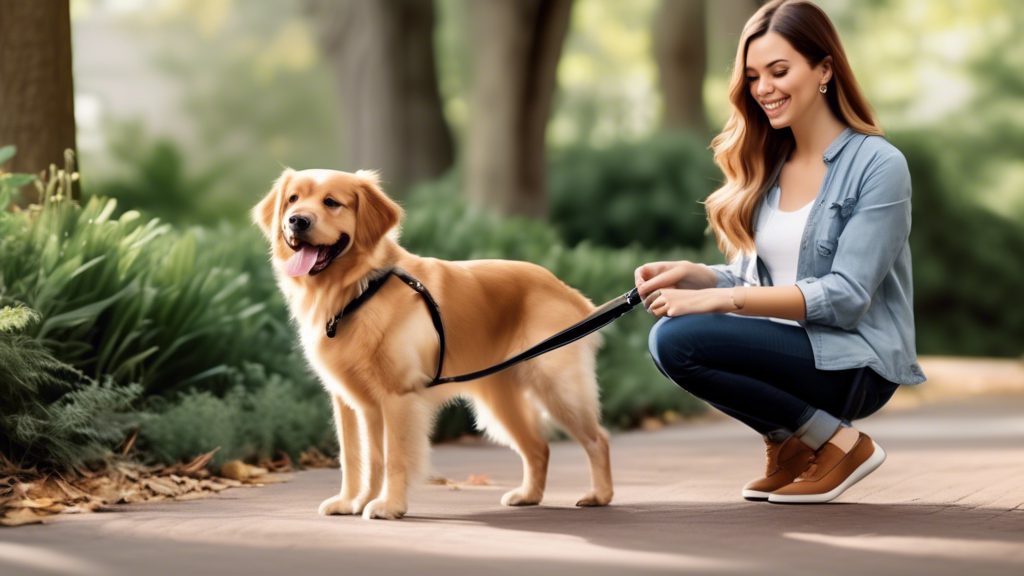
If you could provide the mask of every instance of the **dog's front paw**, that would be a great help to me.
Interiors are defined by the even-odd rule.
[[[376,518],[385,519],[399,519],[403,517],[406,511],[406,504],[390,501],[384,498],[378,498],[369,502],[364,508],[362,513],[364,519],[368,520]]]
[[[585,507],[604,506],[610,503],[612,496],[611,492],[604,494],[599,494],[593,491],[591,491],[584,495],[575,505],[579,507]]]
[[[543,497],[543,493],[538,491],[532,493],[521,487],[504,494],[501,500],[501,504],[508,506],[522,506],[539,504]]]
[[[357,514],[361,511],[355,508],[353,499],[343,497],[339,495],[328,499],[321,503],[318,510],[319,515],[342,515]]]

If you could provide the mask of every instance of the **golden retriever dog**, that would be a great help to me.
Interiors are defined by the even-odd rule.
[[[269,241],[275,277],[298,327],[305,356],[331,397],[341,454],[341,492],[320,504],[319,514],[362,514],[364,518],[400,519],[407,511],[407,489],[426,468],[431,429],[438,409],[460,396],[470,400],[478,426],[495,440],[510,445],[523,458],[524,478],[521,486],[503,495],[502,505],[538,505],[544,494],[549,452],[542,425],[549,415],[583,446],[589,458],[592,487],[577,503],[578,507],[608,505],[613,495],[607,432],[601,427],[594,357],[603,340],[598,333],[481,379],[426,388],[438,369],[439,340],[424,298],[398,278],[391,278],[355,312],[341,318],[335,338],[327,338],[325,324],[363,291],[386,267],[398,265],[420,280],[438,304],[445,328],[446,348],[443,377],[487,368],[582,320],[595,309],[591,301],[540,266],[519,261],[487,260],[452,262],[411,254],[397,243],[404,210],[382,191],[375,171],[285,170],[251,214]]]

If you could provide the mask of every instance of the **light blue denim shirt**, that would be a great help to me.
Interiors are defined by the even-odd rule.
[[[817,370],[838,370],[868,366],[892,383],[914,385],[927,380],[916,359],[911,253],[908,240],[911,228],[911,181],[905,157],[883,137],[866,135],[847,128],[823,152],[826,171],[821,188],[809,213],[799,249],[796,286],[802,291],[806,304],[806,320],[797,321],[809,335]],[[741,254],[729,264],[708,266],[718,275],[718,287],[773,285],[767,268],[756,254]],[[762,229],[768,212],[766,192],[754,213],[755,230]],[[762,192],[769,191],[776,183],[784,160],[779,162]]]

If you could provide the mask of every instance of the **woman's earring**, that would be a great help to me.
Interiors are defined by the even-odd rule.
[[[820,85],[819,88],[819,92],[823,94],[826,93],[827,89],[827,84],[823,85]]]

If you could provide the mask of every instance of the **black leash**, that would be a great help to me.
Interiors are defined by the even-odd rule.
[[[462,382],[477,379],[498,372],[518,363],[535,357],[573,342],[603,327],[630,310],[641,301],[636,288],[604,304],[583,320],[517,355],[486,369],[463,375],[440,378],[445,352],[445,333],[438,306],[424,285],[420,281],[403,269],[396,266],[385,270],[381,276],[370,282],[367,288],[362,294],[347,305],[343,311],[327,321],[326,333],[331,339],[336,335],[337,325],[344,316],[351,314],[370,298],[392,275],[397,276],[423,297],[430,311],[433,322],[439,338],[440,348],[439,360],[436,377],[425,387],[430,387],[451,382]]]

